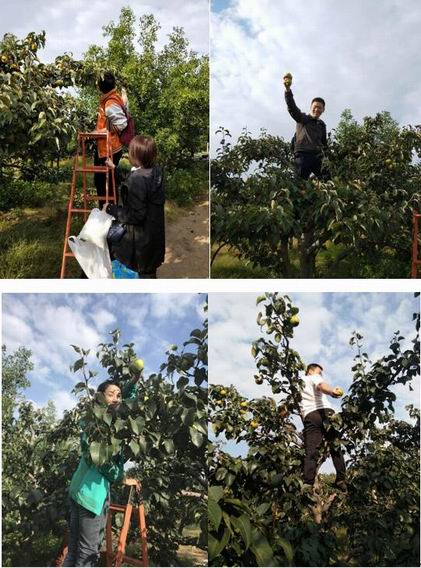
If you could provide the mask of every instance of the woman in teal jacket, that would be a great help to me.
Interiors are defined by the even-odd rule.
[[[103,540],[110,498],[110,484],[121,481],[124,476],[124,464],[125,460],[121,453],[108,463],[98,467],[92,464],[86,434],[82,431],[81,436],[82,455],[77,469],[72,478],[69,490],[70,500],[70,535],[67,555],[62,566],[96,566],[98,561],[100,548]],[[100,384],[97,390],[103,394],[108,405],[121,403],[122,392],[119,385],[111,380],[107,380]],[[140,374],[123,387],[123,398],[134,398],[136,391],[135,383],[140,378]]]

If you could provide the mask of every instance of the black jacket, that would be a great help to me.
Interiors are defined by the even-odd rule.
[[[294,151],[297,153],[301,152],[321,154],[327,143],[326,125],[321,119],[317,119],[308,114],[303,113],[297,106],[294,100],[293,94],[291,90],[285,92],[285,98],[289,113],[297,123],[296,130]]]
[[[121,188],[122,206],[109,204],[106,211],[126,226],[126,232],[118,244],[111,245],[111,255],[129,268],[142,274],[152,274],[164,262],[165,252],[165,229],[164,210],[165,196],[163,180],[163,171],[158,165],[150,169],[138,169],[132,172]]]

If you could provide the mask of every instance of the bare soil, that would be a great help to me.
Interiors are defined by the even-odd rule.
[[[203,199],[186,212],[183,210],[183,215],[172,220],[167,218],[166,227],[166,261],[158,270],[157,275],[159,279],[174,278],[209,278],[209,203],[208,199]]]

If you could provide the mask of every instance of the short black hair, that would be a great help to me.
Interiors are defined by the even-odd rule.
[[[119,384],[115,381],[111,379],[108,379],[104,381],[97,387],[97,392],[99,392],[104,393],[109,386],[113,385],[119,387],[117,388],[121,388]]]
[[[323,367],[320,364],[316,363],[312,363],[308,365],[306,369],[306,376],[310,370],[315,370],[316,368],[320,368],[322,372],[323,371]]]
[[[311,102],[312,105],[314,102],[318,102],[322,104],[324,109],[326,105],[325,102],[325,100],[323,98],[319,97],[315,97]]]
[[[98,86],[101,92],[105,94],[109,92],[114,89],[116,84],[115,77],[113,73],[109,71],[107,71],[99,78],[98,82]]]

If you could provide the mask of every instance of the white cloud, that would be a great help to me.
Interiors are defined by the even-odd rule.
[[[45,404],[50,400],[54,403],[57,413],[57,417],[60,418],[63,416],[65,410],[69,410],[75,407],[76,401],[75,397],[69,394],[67,391],[59,390],[54,393],[52,397],[49,397]]]
[[[98,331],[101,333],[106,329],[108,330],[110,326],[114,324],[117,320],[116,316],[112,313],[102,308],[97,309],[89,311],[89,315]]]
[[[351,385],[353,360],[356,352],[348,343],[354,329],[365,335],[364,349],[374,361],[388,352],[389,344],[394,332],[399,329],[407,336],[406,345],[409,346],[414,332],[411,316],[417,305],[412,294],[323,294],[302,293],[291,295],[293,303],[300,308],[300,322],[291,344],[302,356],[307,364],[315,360],[324,366],[326,379],[346,390]],[[210,294],[210,328],[209,349],[210,383],[232,384],[247,397],[272,396],[269,387],[255,385],[253,376],[256,372],[255,362],[250,353],[251,343],[261,335],[255,317],[260,308],[255,306],[256,294],[218,294]],[[412,395],[406,394],[405,405],[409,399],[418,402],[417,390]]]
[[[32,31],[39,32],[46,29],[47,44],[45,50],[40,53],[43,61],[50,61],[65,52],[72,52],[75,57],[81,57],[91,44],[104,46],[106,42],[102,28],[111,21],[117,22],[122,7],[130,5],[136,16],[135,30],[137,34],[139,28],[138,23],[139,17],[143,14],[153,13],[161,27],[158,36],[158,46],[162,47],[167,41],[167,36],[174,26],[184,27],[192,49],[205,54],[208,50],[208,2],[204,0],[191,1],[171,0],[170,2],[162,0],[150,0],[146,3],[137,3],[125,0],[114,0],[110,2],[95,0],[87,3],[83,0],[57,0],[53,3],[40,0],[32,0],[30,11],[26,0],[17,0],[12,4],[2,4],[2,17],[0,25],[0,37],[7,31],[21,37]]]
[[[418,0],[407,0],[403,11],[401,3],[391,0],[367,3],[363,0],[345,3],[334,0],[296,0],[231,0],[229,9],[211,15],[211,64],[212,76],[211,127],[212,134],[221,124],[229,129],[235,139],[245,126],[256,136],[262,127],[290,141],[295,129],[294,123],[286,111],[281,77],[288,70],[294,75],[293,89],[297,104],[305,112],[314,96],[322,96],[326,101],[325,120],[330,131],[336,125],[343,110],[350,107],[357,120],[386,109],[402,124],[415,123],[421,114],[421,86],[417,78],[421,73],[420,44],[421,6]],[[219,142],[219,137],[213,137],[213,153]]]
[[[14,315],[5,313],[3,317],[3,337],[7,336],[8,340],[8,346],[11,350],[15,350],[20,346],[26,344],[31,343],[33,339],[32,330],[22,319]]]
[[[189,294],[155,294],[151,296],[150,308],[152,316],[159,318],[180,318],[185,316],[186,310],[190,305],[195,311],[197,305],[198,299],[195,295]]]

